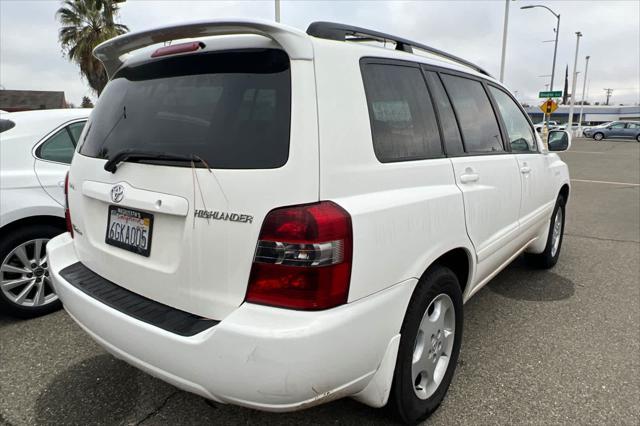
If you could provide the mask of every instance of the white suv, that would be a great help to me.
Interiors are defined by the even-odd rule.
[[[403,420],[411,423],[435,411],[451,382],[461,344],[464,302],[523,251],[540,266],[553,267],[560,253],[569,181],[567,166],[541,143],[524,111],[506,89],[476,65],[417,43],[357,27],[315,22],[304,32],[277,24],[258,21],[215,21],[174,26],[120,36],[97,47],[94,54],[103,61],[111,79],[89,120],[68,176],[68,206],[73,230],[51,241],[48,250],[55,286],[68,313],[110,353],[178,387],[216,401],[271,411],[297,410],[347,396],[377,408],[391,402]],[[570,140],[566,132],[551,132],[550,149],[567,150]],[[190,37],[190,41],[124,55],[154,43]],[[437,55],[444,60],[412,53],[414,49]],[[385,40],[392,50],[373,43]]]

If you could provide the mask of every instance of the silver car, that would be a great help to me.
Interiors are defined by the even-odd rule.
[[[615,121],[603,125],[587,129],[583,132],[585,137],[592,137],[594,140],[599,141],[608,138],[624,138],[635,139],[640,142],[640,121]]]

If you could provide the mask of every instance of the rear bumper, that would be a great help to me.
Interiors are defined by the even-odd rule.
[[[391,376],[386,372],[382,378],[378,372],[381,365],[394,365],[399,331],[406,308],[415,284],[415,280],[406,281],[376,294],[328,311],[304,312],[273,308],[245,303],[214,326],[192,336],[182,336],[136,319],[97,300],[66,281],[60,275],[61,270],[77,262],[72,240],[67,233],[50,241],[47,248],[54,286],[68,313],[90,336],[112,354],[145,371],[180,388],[217,401],[270,411],[291,411],[346,396],[358,394],[358,400],[380,407],[386,402],[386,395],[368,395],[372,390],[379,393],[381,380],[389,392]]]

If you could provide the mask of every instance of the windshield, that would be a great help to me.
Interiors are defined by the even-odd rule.
[[[79,153],[87,156],[106,159],[126,149],[146,150],[185,156],[197,156],[203,159],[213,168],[247,169],[252,168],[276,168],[285,164],[288,158],[291,99],[289,59],[283,51],[272,49],[249,49],[245,50],[197,54],[166,58],[121,69],[104,90],[87,126]],[[175,162],[174,166],[190,166]],[[153,159],[139,161],[153,163]]]

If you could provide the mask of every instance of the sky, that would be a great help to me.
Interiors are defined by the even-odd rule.
[[[607,0],[559,1],[511,0],[510,7],[504,82],[522,103],[539,103],[538,94],[549,83],[552,64],[554,31],[556,18],[544,8],[520,10],[521,5],[543,4],[561,15],[554,90],[562,90],[564,83],[565,66],[569,66],[569,89],[571,84],[576,45],[575,31],[581,31],[578,61],[577,100],[581,99],[586,54],[590,56],[587,83],[587,101],[605,103],[605,88],[614,88],[610,104],[640,104],[640,0],[619,1]],[[478,64],[495,76],[499,77],[505,4],[505,0],[483,1],[331,1],[281,1],[281,23],[304,30],[313,21],[333,21],[369,28],[414,40],[449,52]],[[84,95],[95,101],[96,96],[81,77],[77,66],[63,57],[57,39],[58,23],[55,15],[62,2],[57,0],[0,0],[0,85],[6,89],[39,90],[64,90],[67,101],[78,105]],[[224,17],[274,19],[274,4],[272,0],[252,1],[214,1],[128,0],[121,7],[118,19],[133,32],[173,23]]]

